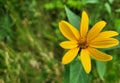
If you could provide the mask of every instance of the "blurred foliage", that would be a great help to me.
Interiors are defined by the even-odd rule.
[[[63,52],[63,51],[59,46],[59,42],[65,39],[61,36],[61,35],[58,29],[58,22],[63,19],[67,20],[65,12],[64,5],[66,5],[73,11],[78,15],[81,16],[81,11],[85,9],[88,13],[90,17],[90,27],[94,24],[100,20],[105,20],[107,23],[106,29],[113,30],[120,32],[120,1],[118,0],[64,0],[42,0],[44,1],[38,0],[0,0],[0,66],[0,83],[62,83],[62,72],[64,71],[64,67],[61,64],[61,60]],[[104,81],[100,79],[97,72],[96,71],[96,65],[94,65],[92,73],[93,77],[92,78],[92,83],[119,83],[120,81],[120,73],[119,75],[120,69],[120,51],[119,53],[120,48],[116,49],[113,49],[105,51],[109,54],[113,55],[114,59],[107,64],[107,72],[106,72],[104,77]],[[120,37],[117,38],[120,39]]]

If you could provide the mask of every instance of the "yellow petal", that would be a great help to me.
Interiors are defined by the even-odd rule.
[[[94,39],[90,44],[89,42],[89,46],[97,48],[107,48],[115,46],[119,44],[119,41],[117,39],[113,38],[101,38],[97,39],[97,37],[95,41]]]
[[[83,36],[83,39],[86,35],[88,30],[89,20],[87,13],[84,11],[83,10],[82,15],[80,26],[80,32],[82,38]]]
[[[91,70],[91,64],[90,55],[87,49],[82,49],[81,52],[80,57],[84,70],[85,68],[86,73],[89,73]]]
[[[87,48],[91,56],[95,59],[101,61],[108,61],[112,60],[112,56],[109,55],[99,51],[99,50],[92,48],[88,47],[90,48]]]
[[[78,53],[79,49],[80,48],[75,48],[70,50],[63,56],[62,60],[62,64],[67,64],[74,60]]]
[[[61,21],[59,24],[59,28],[61,32],[67,39],[72,40],[74,41],[79,40],[80,36],[80,35],[76,28],[75,29],[72,25],[65,21]]]
[[[115,36],[119,35],[117,34],[120,34],[115,31],[103,31],[105,32],[101,32],[97,37],[98,38],[107,38]]]
[[[61,42],[60,45],[61,47],[65,49],[69,49],[76,48],[78,45],[78,43],[74,41],[63,41],[65,42]]]
[[[97,36],[98,36],[98,35],[102,29],[103,29],[106,24],[106,22],[105,21],[101,21],[99,22],[98,22],[92,27],[87,36],[88,40],[92,40],[93,39]]]

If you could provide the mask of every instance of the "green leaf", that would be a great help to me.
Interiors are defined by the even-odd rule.
[[[120,19],[117,19],[113,22],[115,22],[115,27],[116,31],[120,32]]]
[[[98,0],[82,0],[82,2],[87,3],[93,4],[101,2]]]
[[[66,64],[65,69],[63,73],[64,78],[63,79],[63,83],[69,83],[69,78],[70,74],[69,76],[70,68],[68,64],[67,66]]]
[[[109,4],[107,3],[105,3],[105,7],[108,13],[111,14],[111,8]]]
[[[119,8],[115,10],[117,13],[120,13],[120,8]]]
[[[90,83],[91,77],[88,73],[87,75],[83,68],[81,62],[77,59],[73,61],[70,65],[70,83]]]
[[[102,81],[103,79],[104,81],[104,76],[106,69],[106,62],[96,61],[97,69],[99,75]]]
[[[79,30],[80,26],[80,18],[68,8],[65,6],[65,9],[69,22],[75,27]]]

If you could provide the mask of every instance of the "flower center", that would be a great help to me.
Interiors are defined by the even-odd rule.
[[[78,41],[78,45],[80,49],[84,49],[88,47],[88,44],[86,38],[81,38],[79,42]]]

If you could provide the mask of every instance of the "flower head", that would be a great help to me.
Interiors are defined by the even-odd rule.
[[[108,61],[112,60],[112,56],[111,56],[100,51],[95,48],[108,48],[119,44],[119,41],[116,39],[111,37],[118,35],[118,33],[114,31],[107,31],[101,32],[101,30],[105,27],[106,23],[105,21],[101,21],[96,23],[90,30],[88,33],[88,31],[89,19],[87,14],[84,10],[82,13],[82,15],[80,27],[80,31],[79,31],[74,27],[70,24],[68,22],[64,21],[59,22],[59,28],[61,32],[64,36],[65,37],[69,40],[68,41],[64,41],[60,43],[60,46],[65,49],[69,49],[65,54],[62,59],[62,63],[65,64],[67,64],[74,60],[75,58],[78,54],[80,51],[80,59],[82,63],[84,70],[85,68],[86,73],[89,73],[91,70],[91,61],[90,57],[92,57],[97,60],[102,61]]]

